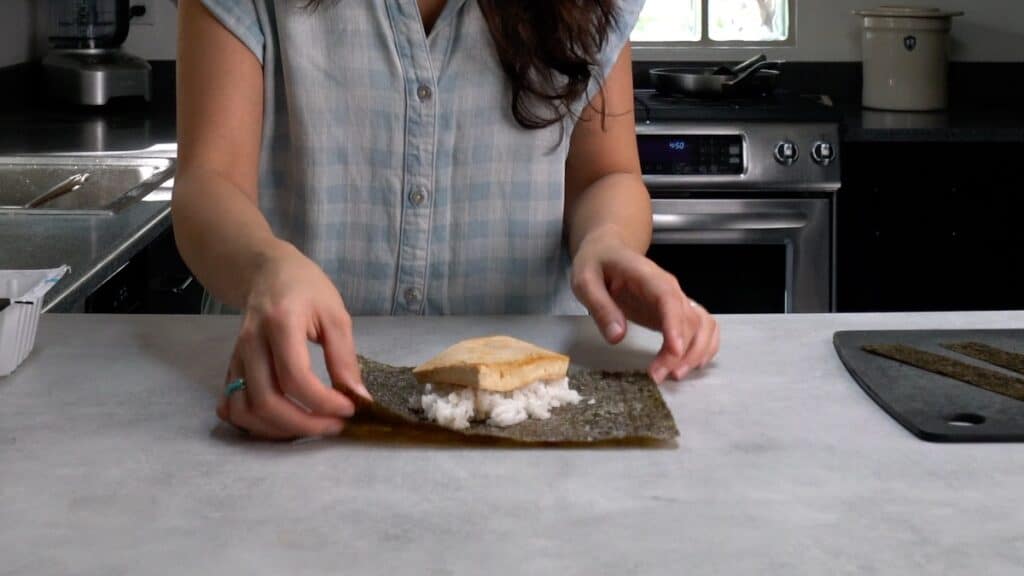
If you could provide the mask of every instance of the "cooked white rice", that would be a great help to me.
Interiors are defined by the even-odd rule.
[[[465,429],[474,421],[485,421],[490,425],[502,427],[512,426],[531,418],[544,420],[550,418],[552,409],[567,405],[575,405],[581,401],[580,394],[569,387],[568,377],[551,382],[537,381],[523,388],[511,392],[499,393],[460,387],[427,384],[421,400],[421,404],[427,418],[445,427],[457,430]]]

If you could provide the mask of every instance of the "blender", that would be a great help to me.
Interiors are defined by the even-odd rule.
[[[43,61],[48,90],[58,100],[81,105],[102,106],[114,98],[139,97],[149,101],[151,97],[151,67],[145,60],[122,51],[120,47],[128,35],[131,16],[130,0],[50,0],[50,29],[49,40],[51,49]]]

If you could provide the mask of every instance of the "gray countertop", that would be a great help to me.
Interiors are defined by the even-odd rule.
[[[952,143],[957,144],[980,143],[1024,143],[1024,113],[1019,106],[995,106],[987,108],[981,106],[961,107],[939,112],[898,112],[864,109],[857,105],[841,106],[843,114],[843,141],[847,143],[897,142],[910,143]]]
[[[239,320],[226,317],[159,317],[43,316],[36,351],[18,371],[0,384],[0,574],[473,574],[1018,574],[1024,562],[1024,447],[1017,445],[941,445],[918,441],[884,414],[847,375],[832,349],[831,336],[838,329],[984,328],[1020,327],[1024,312],[912,315],[722,317],[723,348],[715,367],[691,380],[662,388],[682,432],[679,444],[659,449],[517,449],[416,443],[382,436],[281,444],[253,443],[218,423],[212,408]],[[355,320],[359,351],[382,361],[416,363],[457,339],[500,331],[568,352],[580,364],[612,368],[642,367],[659,344],[652,333],[634,329],[624,345],[609,350],[585,318],[368,318]]]

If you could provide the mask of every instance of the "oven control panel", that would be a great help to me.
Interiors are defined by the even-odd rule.
[[[642,134],[638,136],[639,155],[641,160],[642,173],[646,175],[741,175],[745,173],[746,167],[745,158],[746,146],[743,136],[734,134],[693,134],[689,135]]]
[[[838,125],[834,123],[800,123],[742,122],[734,124],[722,124],[707,122],[664,122],[637,124],[636,130],[643,180],[653,195],[663,196],[682,192],[719,190],[773,194],[781,190],[805,192],[834,192],[840,188],[841,179]]]

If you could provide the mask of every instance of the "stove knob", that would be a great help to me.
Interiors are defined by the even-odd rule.
[[[775,150],[775,159],[781,164],[787,166],[793,165],[799,159],[799,148],[793,141],[782,141],[777,146]]]
[[[811,156],[815,163],[824,166],[828,166],[836,159],[836,149],[831,143],[824,141],[818,141],[813,146]]]

